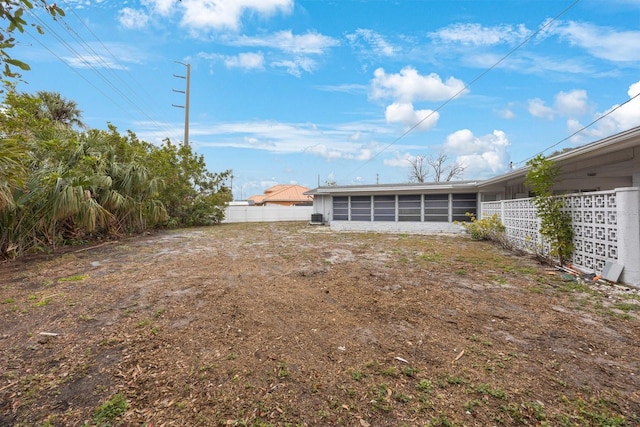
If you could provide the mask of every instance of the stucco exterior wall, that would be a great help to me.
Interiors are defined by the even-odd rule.
[[[412,234],[459,234],[464,233],[464,228],[460,225],[447,222],[382,222],[360,221],[331,221],[330,225],[332,230],[337,231],[349,231],[380,232],[405,233]]]
[[[329,224],[331,222],[332,214],[331,210],[332,208],[332,201],[331,196],[325,195],[315,195],[314,198],[313,209],[313,213],[319,214],[323,214],[323,220],[325,224]]]

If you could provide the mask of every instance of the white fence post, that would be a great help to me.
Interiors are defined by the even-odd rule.
[[[640,286],[640,191],[638,187],[616,188],[617,205],[618,231],[618,263],[624,267],[622,273],[621,280],[625,283],[636,286]]]

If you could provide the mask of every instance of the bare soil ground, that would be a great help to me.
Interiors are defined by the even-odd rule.
[[[114,425],[139,426],[481,426],[518,425],[635,426],[640,424],[640,297],[637,291],[618,287],[588,286],[572,281],[527,258],[466,237],[344,233],[298,223],[230,225],[164,232],[91,248],[73,248],[63,253],[33,257],[0,265],[0,425],[39,426]]]

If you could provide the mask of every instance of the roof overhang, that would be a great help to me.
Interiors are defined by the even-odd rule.
[[[635,151],[640,144],[640,126],[639,126],[569,151],[549,158],[553,162],[560,167],[563,179],[578,178],[586,178],[594,175],[596,166],[600,176],[608,174],[623,175],[631,175],[633,168],[633,161],[638,161]],[[526,166],[515,170],[480,182],[478,187],[482,189],[496,185],[501,185],[510,181],[523,181],[530,168]]]
[[[478,192],[478,181],[450,181],[452,182],[434,183],[386,184],[370,185],[327,186],[322,186],[304,193],[307,195],[334,195],[338,196],[343,195],[374,194],[405,194],[428,193],[449,193]]]
[[[640,126],[638,126],[569,151],[549,158],[561,168],[561,180],[585,180],[596,175],[600,178],[612,178],[624,176],[631,176],[638,167],[640,160]],[[322,186],[303,193],[307,195],[337,195],[380,194],[453,193],[495,191],[511,183],[523,182],[530,168],[526,166],[486,180],[427,183],[411,183],[366,185]]]

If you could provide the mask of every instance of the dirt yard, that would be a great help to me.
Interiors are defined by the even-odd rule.
[[[326,227],[292,224],[239,224],[164,232],[94,247],[76,247],[54,254],[0,264],[0,426],[40,426],[117,425],[132,426],[502,426],[523,425],[576,426],[640,426],[640,294],[636,291],[614,286],[586,286],[523,257],[463,236],[435,236],[333,233]]]

